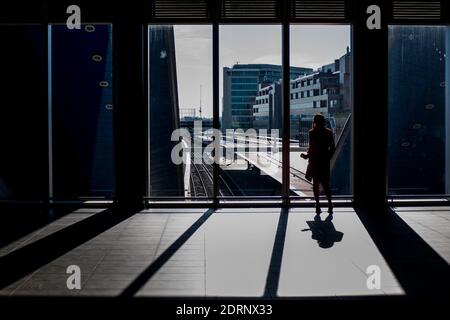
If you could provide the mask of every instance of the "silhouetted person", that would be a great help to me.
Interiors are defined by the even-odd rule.
[[[317,240],[319,247],[324,248],[329,248],[333,246],[335,242],[340,242],[343,237],[343,233],[336,230],[332,222],[333,217],[331,212],[323,222],[318,214],[314,217],[314,221],[306,221],[310,229],[304,229],[301,231],[312,231],[312,239]]]
[[[307,154],[300,154],[305,159],[309,159],[309,165],[312,172],[313,190],[316,203],[316,214],[321,212],[319,200],[320,192],[320,184],[322,184],[324,190],[328,201],[328,212],[332,214],[332,207],[330,185],[330,160],[335,150],[335,145],[332,131],[326,127],[325,117],[320,114],[315,114],[313,120],[313,126],[309,133],[309,146]]]

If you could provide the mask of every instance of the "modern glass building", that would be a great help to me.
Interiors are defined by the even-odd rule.
[[[223,105],[222,116],[222,129],[247,129],[253,127],[253,107],[258,91],[258,83],[272,83],[282,78],[282,69],[280,65],[262,64],[235,64],[233,67],[223,67],[223,94],[222,101]],[[292,67],[290,71],[290,78],[293,79],[311,73],[312,69],[308,68]]]

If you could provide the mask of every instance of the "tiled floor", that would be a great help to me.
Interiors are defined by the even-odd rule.
[[[398,215],[425,241],[444,259],[450,264],[450,208],[446,207],[434,207],[425,209],[418,207],[410,207],[406,208],[396,208],[395,210]]]
[[[204,209],[151,209],[120,219],[104,231],[92,236],[84,232],[93,217],[99,214],[98,210],[82,209],[61,218],[19,240],[0,249],[0,268],[13,263],[35,263],[34,259],[43,255],[53,257],[36,268],[29,268],[26,274],[18,273],[4,283],[0,295],[26,296],[31,295],[125,296],[266,297],[337,297],[385,295],[403,295],[407,293],[398,278],[404,282],[406,278],[398,274],[403,267],[386,260],[384,256],[392,257],[392,250],[403,250],[394,243],[387,249],[382,248],[379,241],[374,241],[366,225],[352,208],[336,208],[331,221],[324,212],[319,219],[311,209],[295,208],[288,212],[277,209],[220,209],[215,211]],[[407,239],[426,242],[423,248],[431,247],[445,262],[444,273],[450,260],[450,209],[444,208],[398,208],[399,224],[406,223],[402,230],[408,226],[416,232]],[[72,264],[81,268],[81,290],[69,290],[66,283],[69,276],[65,271]],[[366,268],[374,265],[380,268],[381,284],[380,289],[368,289]],[[420,262],[429,258],[421,253],[415,259]],[[35,246],[29,255],[23,253],[31,244]],[[439,263],[442,271],[442,262],[434,256],[433,261]],[[50,238],[58,242],[41,244]],[[393,230],[391,237],[401,237]],[[78,236],[82,238],[78,243],[72,238]],[[64,234],[71,227],[72,233]]]

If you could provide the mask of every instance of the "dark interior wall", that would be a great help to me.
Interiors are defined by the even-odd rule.
[[[23,198],[46,199],[48,195],[48,169],[47,161],[48,157],[47,140],[47,56],[46,35],[47,29],[38,25],[20,26],[0,26],[0,171],[0,197],[7,198]]]

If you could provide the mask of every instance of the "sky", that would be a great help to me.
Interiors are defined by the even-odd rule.
[[[202,117],[212,117],[212,27],[208,25],[174,25],[179,103],[180,108],[195,108],[198,116],[198,108],[200,104],[200,86],[202,86]],[[220,98],[220,115],[222,111],[221,103],[222,91],[222,69],[226,66],[230,67],[236,63],[246,64],[255,63],[281,64],[281,25],[220,25],[219,30]],[[350,26],[342,25],[292,25],[290,30],[291,38],[290,56],[291,66],[316,68],[332,62],[344,54],[351,41]]]

